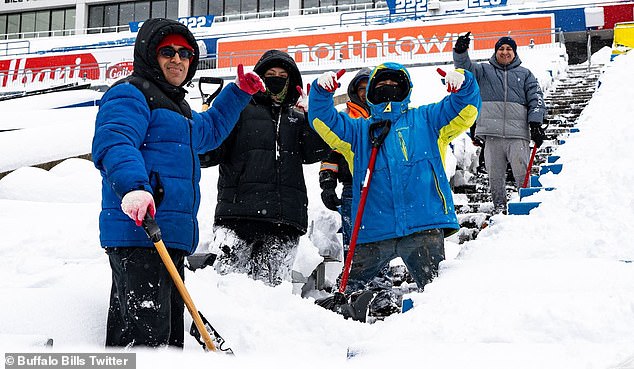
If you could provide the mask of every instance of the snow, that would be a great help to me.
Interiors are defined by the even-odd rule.
[[[203,352],[193,338],[187,335],[183,353],[170,350],[138,350],[137,368],[218,366],[223,368],[302,367],[365,368],[411,366],[430,368],[634,368],[634,241],[634,199],[631,154],[634,83],[634,54],[620,56],[606,67],[599,89],[578,121],[580,132],[570,136],[556,152],[564,166],[561,174],[541,176],[543,184],[557,189],[533,195],[543,203],[528,216],[494,216],[493,223],[474,240],[461,245],[446,241],[448,259],[441,264],[440,275],[422,293],[410,294],[415,306],[410,311],[371,325],[348,321],[294,294],[291,282],[272,288],[242,275],[219,276],[212,268],[186,273],[186,284],[197,306],[234,349],[235,358]],[[64,99],[64,94],[17,99],[2,107],[3,117],[0,129],[17,128],[21,130],[0,133],[0,171],[20,168],[0,180],[0,259],[4,264],[0,271],[0,346],[6,352],[46,352],[42,344],[51,336],[55,341],[52,352],[103,352],[111,274],[107,257],[99,245],[100,175],[88,160],[70,159],[48,171],[24,166],[48,159],[89,152],[96,108],[50,109]],[[313,224],[313,237],[303,236],[296,268],[308,270],[320,260],[315,250],[329,247],[339,218],[321,205],[317,163],[304,168],[309,194],[309,217]],[[525,65],[534,71],[544,88],[552,87],[554,76],[564,73],[558,50],[519,50]],[[213,248],[212,221],[216,195],[217,168],[203,169],[200,252]],[[418,104],[439,100],[445,93],[433,66],[412,68],[415,92],[411,100]],[[457,163],[474,152],[463,137],[455,144]],[[609,52],[604,49],[591,59],[608,63]],[[342,89],[355,73],[346,73]],[[346,360],[348,348],[357,355]],[[192,320],[186,315],[187,328]]]

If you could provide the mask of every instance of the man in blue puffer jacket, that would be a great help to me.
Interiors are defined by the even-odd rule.
[[[156,217],[169,252],[182,278],[184,273],[184,257],[194,251],[198,242],[198,224],[196,218],[200,200],[200,167],[198,153],[215,148],[229,135],[241,112],[255,92],[265,88],[261,79],[252,72],[244,74],[241,65],[238,69],[238,79],[223,90],[209,110],[200,114],[192,111],[184,98],[187,91],[182,87],[191,81],[197,69],[199,51],[195,39],[187,27],[173,20],[151,19],[143,23],[135,41],[133,74],[111,87],[103,96],[97,116],[92,149],[93,161],[102,174],[102,209],[99,220],[101,244],[108,254],[112,271],[112,285],[105,346],[183,346],[184,333],[183,318],[183,302],[151,242],[140,225],[147,212]]]
[[[411,90],[413,86],[409,73],[401,64],[385,63],[375,68],[371,74],[367,88],[367,100],[371,113],[370,118],[353,120],[344,113],[338,113],[334,106],[333,95],[338,85],[336,73],[326,72],[314,82],[310,92],[309,122],[328,144],[346,157],[353,175],[353,220],[356,216],[362,188],[371,153],[369,124],[383,120],[391,120],[391,128],[379,150],[363,216],[346,292],[350,293],[361,289],[392,259],[400,256],[421,290],[437,273],[439,263],[444,259],[444,238],[459,228],[454,208],[450,186],[443,165],[444,154],[450,141],[468,129],[476,119],[481,103],[478,86],[471,72],[460,70],[448,72],[445,79],[452,92],[438,103],[409,108]]]

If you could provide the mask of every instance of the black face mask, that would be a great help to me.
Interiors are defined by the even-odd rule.
[[[370,101],[375,104],[377,104],[390,101],[395,102],[399,102],[405,99],[407,95],[407,90],[403,89],[401,85],[382,85],[384,86],[377,87],[372,91]]]
[[[274,76],[270,77],[265,77],[264,80],[267,90],[273,95],[277,95],[281,93],[285,90],[288,80],[288,78]]]

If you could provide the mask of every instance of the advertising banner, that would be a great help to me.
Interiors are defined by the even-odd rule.
[[[302,34],[293,36],[245,39],[219,39],[218,44],[218,67],[233,67],[240,63],[247,65],[254,65],[265,50],[276,49],[287,51],[298,63],[308,62],[354,60],[371,58],[394,57],[406,54],[413,55],[420,55],[433,53],[450,52],[458,35],[471,30],[475,38],[471,49],[481,49],[492,48],[497,38],[504,34],[509,34],[515,38],[518,45],[539,44],[553,43],[554,39],[550,31],[554,21],[552,15],[543,15],[490,17],[486,20],[466,19],[462,22],[439,24],[431,24],[427,22],[420,22],[415,26],[404,27],[402,22],[397,26],[368,27],[355,31],[334,32]]]
[[[82,51],[74,53],[52,53],[41,55],[27,54],[0,60],[0,92],[19,91],[30,90],[45,87],[52,87],[78,81],[97,82],[105,84],[109,84],[132,73],[132,47],[123,47],[118,49]]]

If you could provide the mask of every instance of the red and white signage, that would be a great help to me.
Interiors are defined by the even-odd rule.
[[[276,49],[288,52],[298,63],[307,62],[335,61],[415,55],[450,52],[458,35],[470,31],[477,36],[472,46],[475,50],[493,48],[495,41],[502,35],[510,33],[519,45],[528,45],[532,39],[534,44],[552,43],[554,39],[551,30],[554,26],[554,18],[550,14],[525,16],[500,16],[481,19],[466,19],[452,23],[414,22],[415,26],[404,27],[405,22],[394,25],[386,25],[378,27],[365,27],[352,31],[302,34],[293,36],[260,38],[220,39],[218,43],[218,67],[231,67],[241,63],[247,65],[254,65],[265,50]]]
[[[80,81],[98,81],[104,84],[109,84],[132,73],[133,65],[131,59],[132,47],[127,47],[108,51],[96,50],[92,52],[62,53],[39,55],[22,55],[0,60],[0,91],[21,91],[54,86]]]

